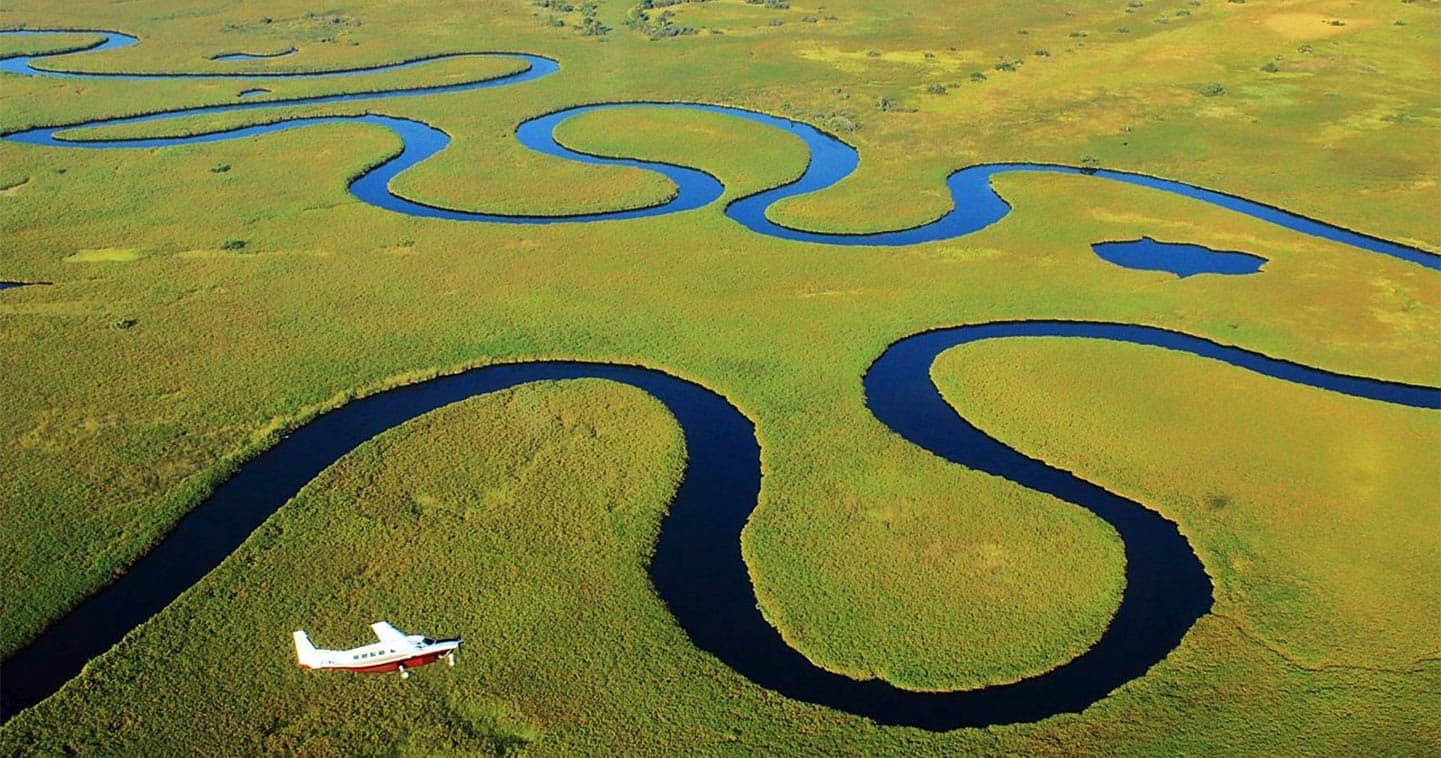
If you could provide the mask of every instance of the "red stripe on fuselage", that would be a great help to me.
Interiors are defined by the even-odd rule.
[[[412,668],[429,664],[446,655],[448,651],[438,651],[415,656],[401,660],[391,661],[363,666],[336,666],[335,668],[357,672],[368,673],[396,672],[402,664],[407,668]]]

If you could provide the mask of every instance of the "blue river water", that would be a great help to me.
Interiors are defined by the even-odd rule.
[[[297,52],[297,48],[291,47],[285,50],[269,53],[257,53],[239,52],[229,53],[212,56],[211,60],[223,62],[231,62],[272,59],[290,56]]]
[[[236,71],[161,73],[78,72],[35,64],[47,58],[84,53],[106,52],[130,47],[138,43],[138,37],[117,32],[93,30],[0,30],[0,36],[47,37],[85,35],[97,37],[99,41],[90,46],[53,55],[18,55],[0,59],[0,72],[26,76],[38,76],[74,79],[128,80],[187,79],[318,79],[351,77],[360,74],[370,74],[410,69],[438,61],[482,57],[512,57],[539,65],[533,70],[529,70],[513,77],[502,77],[475,83],[496,86],[542,77],[557,70],[556,62],[538,56],[500,53],[454,53],[433,55],[382,65],[303,72],[244,72]],[[304,98],[288,102],[325,103],[367,97],[367,93],[352,93],[347,95]],[[469,83],[421,88],[428,93],[446,92],[469,87]],[[192,112],[214,112],[230,109],[234,106],[196,109]],[[190,110],[156,114],[168,117],[193,114]],[[386,94],[408,95],[408,90],[395,90]]]
[[[505,215],[439,207],[393,194],[388,185],[396,175],[444,150],[450,137],[433,126],[405,118],[367,115],[302,118],[184,137],[122,140],[93,140],[58,138],[59,133],[79,128],[149,123],[198,115],[299,104],[313,105],[456,92],[522,83],[557,72],[555,61],[522,53],[456,53],[367,68],[305,73],[104,75],[126,78],[183,77],[268,78],[345,76],[419,66],[432,61],[467,56],[510,56],[530,65],[518,74],[468,83],[217,105],[13,132],[2,137],[10,141],[49,146],[99,149],[150,148],[238,139],[320,123],[359,121],[392,129],[404,143],[403,153],[353,182],[350,190],[361,200],[394,212],[457,221],[524,224],[577,223],[641,218],[696,209],[711,203],[721,195],[720,180],[698,169],[657,162],[591,156],[560,145],[553,136],[554,128],[567,119],[605,108],[681,108],[721,113],[786,131],[802,139],[810,152],[810,161],[801,178],[730,202],[726,215],[755,233],[794,241],[833,245],[902,246],[958,238],[985,228],[1004,218],[1011,208],[991,187],[991,177],[1007,173],[1029,172],[1072,174],[1137,185],[1196,199],[1296,231],[1441,270],[1441,255],[1357,232],[1229,194],[1143,174],[1096,168],[1034,163],[977,164],[954,172],[946,179],[954,207],[935,221],[916,227],[864,234],[842,234],[801,230],[771,222],[766,211],[777,201],[826,189],[852,173],[860,162],[856,150],[837,138],[803,122],[727,106],[681,103],[614,103],[583,105],[527,120],[517,130],[517,137],[524,146],[548,155],[586,163],[636,167],[662,174],[677,186],[670,201],[646,207],[577,215]],[[27,75],[95,76],[63,72],[34,65],[42,56],[20,56],[0,61],[0,70]],[[97,31],[106,40],[88,51],[110,50],[135,44],[134,36]],[[43,34],[55,32],[29,31],[14,34]]]
[[[862,377],[867,406],[876,418],[906,440],[952,462],[992,474],[1084,507],[1114,527],[1125,546],[1126,584],[1118,612],[1093,648],[1057,668],[1011,684],[954,692],[913,692],[879,680],[859,681],[825,671],[788,646],[761,613],[740,548],[740,533],[756,504],[762,477],[754,424],[718,393],[693,382],[639,366],[561,361],[492,365],[384,391],[317,416],[243,466],[179,522],[173,531],[128,570],[0,664],[0,720],[43,700],[135,627],[162,610],[234,551],[252,531],[323,470],[369,438],[444,405],[530,382],[595,377],[629,384],[652,394],[673,413],[684,434],[688,465],[660,532],[649,573],[656,592],[695,645],[756,684],[795,699],[846,711],[885,724],[939,730],[1028,722],[1085,709],[1162,661],[1212,605],[1212,586],[1194,550],[1174,524],[1144,506],[1026,455],[985,434],[948,406],[929,377],[929,368],[940,352],[978,340],[1044,337],[1108,340],[1189,353],[1281,380],[1373,401],[1427,409],[1441,409],[1441,390],[1328,372],[1193,336],[1142,325],[1059,321],[1005,321],[926,331],[894,342]],[[701,208],[722,197],[724,186],[705,171],[662,163],[584,155],[556,143],[555,126],[582,113],[615,108],[675,108],[722,113],[794,133],[811,148],[811,163],[797,181],[735,200],[724,213],[759,234],[818,244],[908,245],[966,235],[1004,218],[1010,207],[990,188],[990,177],[1010,170],[1084,174],[1185,195],[1297,230],[1436,269],[1437,256],[1225,194],[1137,174],[1037,164],[994,164],[961,169],[947,179],[956,208],[930,225],[875,234],[842,236],[791,229],[769,222],[764,211],[778,199],[825,189],[855,170],[856,150],[807,124],[726,106],[676,103],[587,104],[527,120],[515,132],[522,145],[565,159],[657,170],[677,185],[673,198],[654,206],[575,216],[508,216],[434,207],[391,193],[390,179],[445,149],[449,135],[414,119],[371,113],[300,118],[180,138],[74,141],[59,133],[80,127],[140,123],[218,112],[451,92],[517,84],[556,72],[554,60],[520,53],[461,53],[366,69],[285,76],[329,76],[399,68],[460,55],[503,55],[524,63],[524,71],[495,79],[392,91],[228,104],[15,132],[3,139],[46,147],[112,149],[218,142],[329,122],[363,122],[390,129],[402,138],[403,152],[352,182],[350,190],[365,201],[394,212],[461,221],[521,224],[617,221]],[[35,66],[36,56],[0,60],[0,70],[14,74],[79,76]],[[134,36],[94,31],[104,39],[86,50],[98,51],[134,45]],[[178,74],[165,76],[268,77],[272,74]]]
[[[1259,272],[1267,261],[1264,257],[1238,251],[1218,251],[1199,245],[1156,241],[1148,236],[1135,240],[1092,243],[1092,250],[1104,260],[1123,267],[1141,270],[1168,271],[1181,278],[1208,273],[1231,275],[1245,275]]]

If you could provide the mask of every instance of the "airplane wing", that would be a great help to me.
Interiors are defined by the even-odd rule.
[[[371,627],[380,642],[391,644],[404,644],[409,643],[406,635],[398,630],[387,622],[383,621],[372,623]]]

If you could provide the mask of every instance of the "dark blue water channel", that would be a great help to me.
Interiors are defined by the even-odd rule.
[[[1267,261],[1264,257],[1238,251],[1218,251],[1199,245],[1158,241],[1148,236],[1135,240],[1092,243],[1092,249],[1101,258],[1122,267],[1141,270],[1167,271],[1181,278],[1202,274],[1245,275],[1259,272]]]
[[[875,417],[906,440],[953,462],[993,474],[1084,507],[1114,527],[1124,543],[1127,582],[1118,612],[1094,647],[1058,668],[1012,684],[948,693],[907,692],[880,680],[860,681],[821,670],[787,645],[761,614],[740,549],[741,530],[758,502],[761,456],[752,422],[721,396],[697,384],[642,367],[560,361],[495,365],[382,392],[318,416],[242,467],[178,523],[172,533],[125,572],[0,665],[0,718],[5,719],[55,692],[93,658],[174,600],[227,557],[251,532],[325,468],[377,434],[444,405],[530,382],[592,377],[630,384],[656,397],[676,416],[687,445],[687,469],[660,532],[649,575],[657,593],[695,644],[756,684],[793,698],[850,712],[886,724],[939,730],[1033,721],[1089,706],[1162,660],[1212,604],[1212,587],[1194,551],[1174,523],[1141,505],[1014,450],[970,424],[945,402],[929,377],[929,367],[945,349],[977,340],[1055,337],[1110,340],[1186,352],[1286,381],[1381,402],[1433,409],[1441,407],[1441,390],[1322,371],[1188,335],[1138,325],[1020,320],[929,331],[900,340],[882,354],[863,377],[867,405]],[[695,168],[578,154],[554,142],[553,129],[564,119],[602,108],[682,108],[730,114],[797,134],[812,150],[809,168],[795,182],[737,200],[725,210],[730,217],[762,234],[825,244],[910,244],[966,234],[1001,219],[1009,208],[990,187],[990,176],[1006,171],[1050,171],[1093,175],[1184,194],[1301,231],[1436,268],[1436,256],[1223,194],[1140,175],[1031,164],[975,166],[948,178],[957,208],[932,224],[908,230],[854,236],[813,233],[776,226],[763,213],[775,200],[828,187],[856,168],[855,150],[806,124],[734,108],[692,104],[614,104],[582,106],[528,120],[516,132],[524,145],[569,159],[658,170],[677,184],[676,196],[659,206],[569,217],[511,217],[432,207],[396,196],[386,187],[393,176],[442,150],[449,140],[442,131],[415,120],[376,114],[297,119],[179,138],[71,142],[56,136],[67,127],[134,123],[239,109],[417,95],[520,83],[557,70],[550,59],[510,53],[529,67],[509,77],[461,84],[206,107],[13,133],[5,139],[46,146],[99,148],[158,147],[233,139],[318,123],[361,120],[400,134],[404,151],[351,184],[357,197],[397,212],[468,221],[543,223],[615,220],[699,208],[722,195],[721,182]],[[23,56],[2,62],[0,72],[55,75]],[[134,37],[99,31],[103,39],[92,52],[134,44]],[[382,71],[425,61],[371,68]]]
[[[1175,332],[1131,325],[1076,322],[1033,321],[993,323],[921,333],[892,345],[864,376],[867,404],[876,417],[905,439],[953,462],[993,474],[1086,508],[1116,528],[1126,552],[1126,584],[1119,611],[1094,647],[1057,669],[1008,685],[945,694],[905,691],[881,680],[858,681],[820,669],[787,644],[761,614],[740,549],[741,531],[758,501],[761,455],[752,422],[720,395],[697,384],[642,367],[560,361],[497,365],[405,386],[360,399],[315,418],[245,465],[179,522],[175,529],[126,573],[56,622],[33,642],[0,664],[0,719],[46,698],[131,630],[170,604],[235,550],[249,534],[324,469],[373,436],[450,403],[535,381],[597,377],[636,386],[663,402],[683,429],[688,467],[662,526],[649,574],[659,596],[694,643],[751,681],[796,699],[840,709],[881,723],[939,730],[1029,721],[1084,709],[1163,659],[1211,604],[1211,585],[1196,555],[1172,522],[1132,501],[1029,457],[984,434],[949,407],[929,378],[929,367],[943,350],[977,340],[1045,336],[1090,338],[1157,346],[1223,361],[1275,378],[1380,401],[1429,408],[1441,407],[1441,390],[1382,382],[1320,371]]]

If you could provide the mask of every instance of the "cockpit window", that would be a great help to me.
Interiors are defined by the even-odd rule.
[[[422,640],[422,644],[427,646],[436,644],[436,641],[433,639],[425,636]]]

